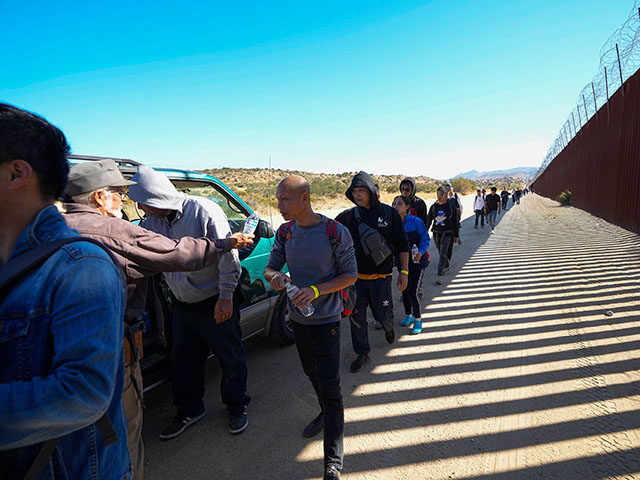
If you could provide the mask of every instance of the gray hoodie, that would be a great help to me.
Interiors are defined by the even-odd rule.
[[[190,196],[179,192],[165,175],[147,166],[140,166],[138,172],[132,179],[137,184],[129,186],[129,196],[133,201],[156,208],[172,210],[177,213],[171,222],[166,218],[148,218],[142,223],[143,227],[176,240],[186,237],[206,237],[211,239],[224,238],[230,235],[230,228],[225,214],[215,202],[203,197]],[[178,300],[187,303],[194,303],[202,301],[219,293],[221,299],[232,299],[241,271],[237,251],[221,254],[217,264],[194,272],[170,272],[163,273],[168,285]]]

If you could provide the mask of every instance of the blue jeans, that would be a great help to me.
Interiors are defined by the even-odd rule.
[[[239,301],[235,301],[232,317],[224,322],[217,324],[214,318],[214,308],[218,299],[217,295],[201,302],[193,303],[185,303],[173,298],[174,309],[173,316],[173,345],[171,355],[173,398],[180,416],[196,416],[204,411],[203,399],[205,384],[205,365],[210,350],[221,364],[222,378],[220,387],[222,400],[231,415],[242,413],[251,400],[246,393],[247,371],[245,354],[241,341]]]
[[[374,318],[380,323],[385,331],[387,331],[393,328],[393,308],[391,286],[392,276],[371,280],[358,279],[355,284],[357,296],[356,305],[353,313],[351,317],[351,334],[353,348],[356,354],[370,353],[370,348],[368,337],[367,312],[367,307],[370,307]]]
[[[490,210],[488,213],[488,222],[489,226],[493,229],[495,228],[497,215],[498,211],[496,210]]]
[[[316,393],[319,404],[324,416],[324,466],[335,465],[338,469],[342,469],[343,459],[344,413],[340,384],[339,370],[340,366],[340,326],[339,322],[317,325],[305,325],[295,322],[291,322],[294,333],[297,349],[304,373],[308,376]]]

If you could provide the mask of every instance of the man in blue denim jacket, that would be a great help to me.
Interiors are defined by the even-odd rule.
[[[40,479],[128,479],[132,476],[121,397],[123,381],[123,335],[124,289],[120,273],[103,248],[84,242],[74,242],[61,248],[16,284],[0,302],[0,479],[23,479],[46,439],[60,438],[53,453],[48,459],[40,475]],[[4,200],[0,213],[0,268],[16,257],[40,245],[64,238],[79,236],[74,230],[69,229],[53,203],[63,190],[68,176],[68,144],[62,132],[41,117],[5,104],[0,104],[0,197]],[[95,424],[106,412],[120,440],[106,447]]]

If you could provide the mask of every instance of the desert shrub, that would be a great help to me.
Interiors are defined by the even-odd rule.
[[[450,180],[450,182],[456,192],[460,194],[465,195],[470,193],[476,190],[477,186],[476,182],[470,179],[462,177],[457,177]]]
[[[571,204],[571,194],[570,190],[566,189],[562,192],[562,193],[557,196],[556,199],[561,205],[567,206]]]
[[[428,181],[430,182],[421,182],[417,183],[416,188],[417,192],[422,192],[431,193],[435,192],[440,185],[440,183],[437,183],[433,181]]]

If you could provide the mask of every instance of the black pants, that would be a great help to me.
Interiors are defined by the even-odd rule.
[[[453,241],[453,236],[452,238],[448,245],[447,252],[447,257],[449,262],[451,261],[453,249],[454,242]],[[460,228],[460,224],[458,224],[458,228]]]
[[[370,307],[374,318],[380,323],[385,331],[390,331],[393,327],[393,305],[391,295],[391,286],[392,276],[371,280],[358,279],[355,284],[357,296],[356,305],[353,313],[350,318],[351,322],[351,335],[354,352],[358,354],[369,353],[370,349],[368,338],[367,311],[367,307]]]
[[[173,316],[173,345],[171,355],[172,382],[174,403],[178,409],[178,414],[184,416],[196,416],[204,411],[203,401],[205,378],[205,362],[211,350],[221,365],[222,375],[220,389],[223,402],[231,415],[240,414],[250,402],[250,397],[246,394],[247,372],[245,353],[241,341],[239,301],[235,299],[232,317],[220,324],[216,324],[213,312],[218,299],[217,295],[197,303],[185,303],[173,298],[174,309]]]
[[[295,322],[291,322],[299,356],[304,372],[309,378],[316,393],[320,407],[324,415],[324,460],[325,466],[334,465],[341,471],[343,464],[344,411],[340,386],[339,370],[340,366],[340,326],[338,322],[329,324],[317,325],[305,325]]]
[[[433,232],[433,237],[437,247],[439,254],[439,258],[438,271],[437,275],[442,276],[445,268],[449,267],[450,263],[450,257],[448,254],[450,245],[453,245],[453,232]]]
[[[475,227],[479,226],[478,225],[478,219],[482,220],[481,221],[481,226],[484,226],[484,214],[483,210],[475,210]]]
[[[405,313],[407,315],[412,314],[416,318],[420,318],[421,314],[421,308],[418,296],[418,290],[422,282],[424,273],[424,269],[416,270],[411,270],[410,268],[408,276],[408,284],[406,289],[402,293],[402,297]]]

